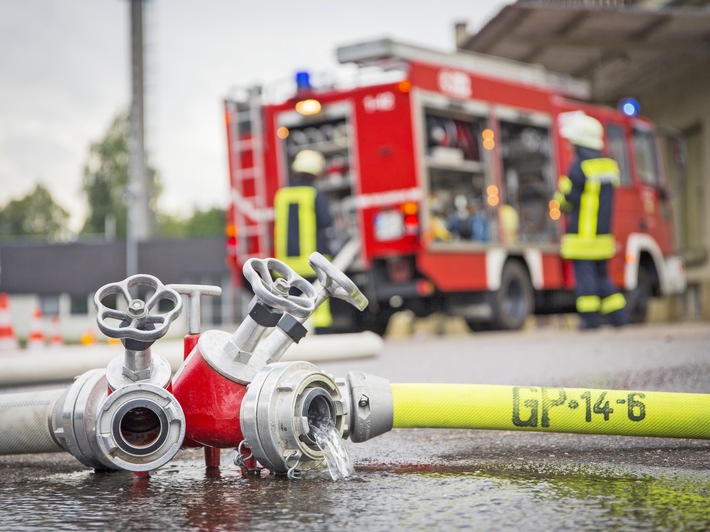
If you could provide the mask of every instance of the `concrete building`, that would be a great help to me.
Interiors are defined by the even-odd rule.
[[[22,340],[28,336],[34,311],[40,307],[43,316],[42,323],[45,335],[49,337],[51,317],[57,316],[61,335],[69,342],[77,341],[87,332],[103,338],[96,325],[96,312],[93,301],[94,293],[105,284],[121,281],[126,278],[126,244],[120,241],[87,240],[63,244],[42,244],[29,241],[3,242],[0,246],[0,292],[7,292],[10,300],[10,316],[17,337]],[[235,289],[231,284],[231,274],[225,262],[225,244],[222,236],[181,240],[150,240],[138,243],[139,272],[156,276],[162,283],[201,284],[217,285],[222,288],[222,297],[202,297],[202,323],[204,328],[219,327],[231,330],[238,321],[239,306]],[[186,330],[185,310],[173,324],[168,334],[172,337],[183,336]]]
[[[462,23],[456,26],[456,48],[542,65],[552,71],[587,80],[591,88],[590,101],[616,107],[622,97],[634,96],[639,102],[642,115],[651,119],[666,133],[662,139],[667,163],[682,158],[685,163],[683,172],[667,171],[667,193],[675,215],[678,248],[686,262],[688,290],[680,309],[685,316],[710,318],[710,204],[710,28],[710,2],[706,0],[684,1],[562,0],[558,1],[522,1],[506,6],[482,28],[470,33]]]

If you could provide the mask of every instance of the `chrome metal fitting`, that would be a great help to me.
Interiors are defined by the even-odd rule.
[[[219,296],[223,293],[221,287],[212,285],[182,284],[168,284],[167,287],[174,290],[188,299],[187,312],[187,330],[188,334],[196,334],[200,332],[201,324],[201,296]]]
[[[94,300],[97,311],[97,324],[100,330],[109,337],[121,339],[125,348],[125,355],[111,361],[107,368],[107,376],[109,387],[113,390],[138,382],[150,382],[158,386],[165,386],[170,382],[171,371],[169,363],[163,359],[153,359],[151,345],[166,334],[171,323],[175,320],[182,310],[182,299],[175,289],[163,285],[155,276],[140,274],[131,276],[122,281],[105,285],[96,292]],[[111,295],[120,296],[126,307],[125,311],[113,309],[104,305],[104,300]],[[135,296],[141,289],[152,291],[152,295],[145,300]],[[172,308],[166,312],[162,312],[160,308],[161,301],[172,302]]]
[[[96,415],[95,427],[97,443],[103,457],[113,468],[136,472],[146,472],[160,467],[172,459],[179,450],[184,440],[186,427],[185,417],[181,406],[172,394],[160,386],[141,382],[120,388],[109,395],[101,405]]]
[[[170,364],[165,358],[151,352],[152,348],[148,347],[145,351],[136,351],[125,349],[124,355],[118,355],[109,361],[106,370],[106,378],[111,391],[140,382],[150,383],[163,388],[167,387],[171,379],[172,371]]]
[[[240,414],[241,429],[247,445],[260,464],[275,473],[284,474],[295,469],[303,470],[319,466],[324,462],[324,454],[318,446],[312,433],[312,426],[329,422],[341,436],[348,423],[344,397],[334,380],[309,362],[281,362],[268,365],[254,377],[243,399]]]
[[[108,387],[104,372],[101,368],[87,372],[79,376],[58,401],[55,424],[53,422],[53,434],[59,444],[84,465],[97,469],[117,469],[112,463],[105,458],[97,442],[95,421],[99,406],[107,398]]]
[[[346,399],[349,424],[343,436],[354,442],[362,442],[392,430],[394,413],[391,386],[388,380],[384,378],[360,372],[350,372],[345,379],[337,380],[343,395]]]

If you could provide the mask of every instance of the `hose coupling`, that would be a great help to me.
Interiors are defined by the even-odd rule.
[[[329,426],[341,436],[348,425],[346,400],[336,382],[311,363],[299,361],[272,363],[258,372],[249,386],[242,402],[240,414],[240,424],[247,446],[262,466],[277,474],[285,474],[296,468],[303,470],[319,466],[324,462],[324,453],[317,445],[312,428]]]
[[[186,424],[182,409],[171,393],[161,387],[148,383],[137,383],[124,386],[110,394],[104,370],[97,369],[82,373],[58,400],[55,418],[52,423],[53,435],[58,443],[84,465],[99,470],[125,470],[135,472],[144,472],[158,468],[172,459],[180,448],[184,439]]]
[[[344,439],[349,437],[352,442],[363,442],[387,432],[392,429],[394,414],[393,399],[390,382],[384,378],[360,372],[350,372],[345,379],[338,379],[338,384],[341,389],[341,393],[346,399],[349,424],[343,435]]]
[[[113,468],[137,472],[144,472],[159,468],[173,458],[183,444],[186,428],[185,416],[179,403],[172,394],[163,388],[150,383],[140,382],[120,388],[109,395],[99,408],[95,421],[96,441],[102,456]]]
[[[60,445],[84,465],[99,470],[116,469],[109,461],[104,458],[97,441],[95,425],[98,408],[108,395],[108,388],[104,370],[97,369],[88,371],[76,378],[74,382],[59,399],[56,411],[56,418],[52,424],[54,437]]]

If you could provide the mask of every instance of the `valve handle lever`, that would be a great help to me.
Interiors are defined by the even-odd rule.
[[[182,310],[182,299],[175,290],[164,285],[155,277],[147,274],[138,274],[129,277],[120,282],[106,284],[97,291],[94,297],[94,303],[97,310],[97,324],[99,328],[106,336],[119,339],[129,339],[141,342],[152,343],[166,334],[170,325]],[[121,296],[128,307],[125,311],[109,308],[103,304],[103,300],[107,297],[115,294]],[[132,296],[130,290],[142,286],[153,289],[154,293],[146,300]],[[174,304],[173,308],[166,312],[159,312],[158,305],[161,300],[169,300]],[[118,326],[113,326],[109,320],[118,320]]]
[[[286,264],[274,258],[261,259],[251,258],[244,264],[243,273],[250,284],[258,300],[272,308],[281,310],[298,318],[306,318],[315,310],[316,290],[312,284],[307,281]],[[295,288],[300,291],[302,295],[293,295],[289,293],[291,288]],[[273,274],[278,275],[275,279]]]
[[[322,255],[318,252],[314,252],[309,256],[308,261],[310,265],[314,270],[316,274],[318,283],[328,292],[322,296],[324,300],[329,293],[333,297],[346,301],[356,308],[361,311],[365,309],[369,302],[352,280]]]
[[[201,320],[201,295],[214,296],[219,296],[223,293],[221,287],[212,285],[184,284],[168,284],[167,287],[174,290],[180,294],[185,295],[188,299],[187,316],[188,334],[196,334],[200,332]]]

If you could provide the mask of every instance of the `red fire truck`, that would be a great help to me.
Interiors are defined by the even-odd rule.
[[[443,53],[384,39],[338,48],[338,61],[351,67],[349,80],[318,79],[302,71],[283,93],[283,86],[251,87],[225,101],[231,196],[228,220],[231,242],[228,253],[237,280],[247,258],[273,256],[273,199],[277,189],[290,183],[290,164],[297,152],[306,148],[322,152],[328,164],[318,187],[329,195],[338,241],[351,251],[345,269],[371,301],[362,315],[344,305],[332,304],[336,330],[347,331],[368,329],[383,333],[392,314],[406,308],[421,317],[437,311],[464,318],[472,329],[519,329],[529,315],[574,311],[572,265],[559,256],[559,239],[564,231],[564,219],[553,197],[559,175],[564,174],[572,159],[572,148],[557,134],[556,120],[559,113],[582,109],[605,124],[607,154],[617,160],[622,173],[615,204],[615,233],[619,248],[609,267],[615,282],[626,292],[633,321],[644,320],[650,297],[684,291],[683,261],[675,254],[670,206],[656,128],[647,120],[583,102],[589,88],[585,82],[545,71],[539,67],[471,53]]]

